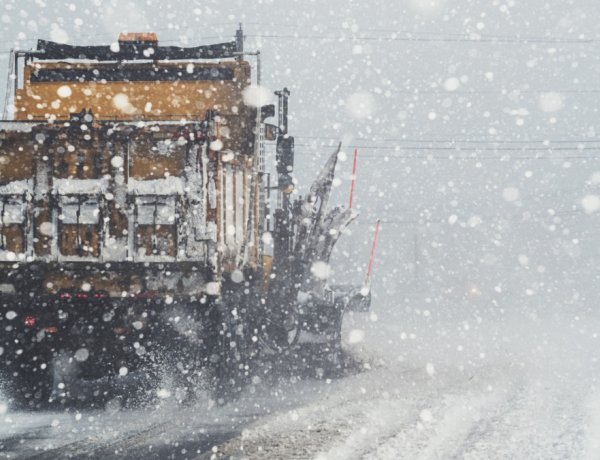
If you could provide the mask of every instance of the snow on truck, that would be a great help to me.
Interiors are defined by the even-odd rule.
[[[36,409],[52,401],[80,400],[91,406],[103,404],[117,386],[126,394],[156,386],[165,373],[191,387],[203,378],[220,395],[237,392],[254,376],[256,364],[291,351],[301,337],[314,341],[329,360],[338,360],[342,314],[349,309],[368,310],[370,302],[369,285],[330,287],[323,269],[342,230],[357,216],[352,210],[328,205],[337,155],[335,151],[303,200],[293,193],[294,139],[288,134],[287,111],[289,91],[277,91],[278,106],[253,104],[251,66],[244,51],[241,27],[231,42],[185,48],[159,45],[155,33],[122,34],[112,46],[75,46],[39,40],[36,50],[12,52],[9,79],[14,82],[7,95],[8,110],[0,124],[0,349],[3,393],[15,404]],[[265,149],[270,143],[276,151],[277,180],[273,188],[265,165]],[[277,208],[271,213],[271,189],[276,190]],[[265,122],[275,116],[276,124]]]

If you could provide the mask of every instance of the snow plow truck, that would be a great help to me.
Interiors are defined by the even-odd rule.
[[[333,153],[303,199],[294,190],[294,138],[288,134],[288,90],[276,91],[278,104],[262,105],[251,97],[257,85],[247,58],[241,29],[230,42],[186,48],[160,45],[155,33],[125,33],[111,46],[77,46],[39,40],[36,49],[12,52],[5,114],[0,124],[0,348],[1,393],[14,405],[33,409],[74,400],[91,407],[104,404],[117,387],[125,394],[156,387],[165,374],[193,386],[201,378],[219,398],[240,391],[254,376],[256,363],[275,359],[296,346],[303,334],[334,362],[339,356],[342,315],[349,309],[367,311],[370,304],[370,286],[329,286],[324,268],[339,236],[356,215],[353,210],[328,205],[338,151]],[[265,167],[265,150],[274,151],[274,175]]]

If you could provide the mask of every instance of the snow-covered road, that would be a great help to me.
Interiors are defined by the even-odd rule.
[[[600,392],[586,380],[558,382],[549,375],[552,384],[511,366],[503,369],[484,367],[469,371],[453,369],[437,370],[432,376],[424,369],[414,369],[398,364],[370,370],[358,375],[331,382],[304,382],[271,390],[271,405],[263,394],[250,405],[248,399],[220,409],[198,406],[182,410],[166,407],[157,410],[71,414],[4,414],[2,420],[1,458],[212,458],[264,458],[369,459],[504,458],[509,459],[600,458]]]
[[[515,326],[512,334],[501,335],[509,329],[465,328],[462,319],[458,326],[470,334],[446,334],[452,328],[448,321],[418,325],[419,333],[412,333],[408,321],[403,326],[408,332],[397,331],[394,322],[372,321],[362,317],[347,322],[345,336],[358,343],[346,345],[362,360],[364,371],[337,380],[285,379],[276,385],[252,387],[240,400],[219,408],[202,395],[194,406],[181,408],[167,399],[159,407],[131,410],[112,408],[96,412],[40,413],[15,413],[0,406],[0,458],[96,458],[175,459],[216,458],[283,459],[291,458],[338,459],[471,459],[600,458],[600,389],[596,375],[600,375],[595,350],[597,322],[589,321],[577,328],[563,327],[561,337],[548,335],[552,324],[521,324],[530,334],[524,334]],[[572,344],[565,354],[562,340]],[[489,337],[502,337],[501,346]],[[461,351],[448,353],[448,348]]]
[[[503,369],[483,367],[470,371],[442,370],[431,376],[423,369],[408,369],[402,364],[378,369],[315,389],[315,400],[309,404],[262,419],[243,430],[242,435],[219,447],[224,456],[256,458],[377,459],[433,459],[462,458],[477,459],[500,458],[507,459],[600,458],[600,399],[596,389],[586,380],[550,384],[519,369],[508,367]]]
[[[565,308],[560,314],[530,315],[528,310],[499,318],[469,319],[469,315],[450,311],[447,316],[400,313],[405,321],[387,317],[371,322],[359,317],[346,322],[346,337],[359,337],[360,343],[349,346],[369,364],[365,372],[335,381],[317,384],[306,382],[287,389],[287,394],[312,393],[309,403],[267,416],[244,428],[241,435],[218,447],[224,458],[312,458],[320,460],[365,459],[542,459],[557,458],[600,459],[600,368],[597,357],[600,324],[594,313],[579,316]]]

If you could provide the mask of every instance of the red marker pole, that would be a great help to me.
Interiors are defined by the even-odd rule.
[[[354,158],[353,169],[351,178],[352,182],[351,183],[351,187],[349,203],[349,207],[351,210],[353,203],[353,196],[355,185],[356,174],[357,164],[357,155],[358,151],[355,147],[354,154]]]
[[[378,219],[376,223],[374,236],[370,257],[368,268],[367,277],[367,281],[370,282],[374,260],[375,253],[378,235],[380,227],[380,220]]]

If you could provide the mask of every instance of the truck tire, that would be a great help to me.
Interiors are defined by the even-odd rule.
[[[50,398],[52,390],[52,373],[49,367],[43,369],[39,366],[34,367],[23,363],[16,362],[6,369],[2,376],[2,390],[3,396],[7,398],[9,406],[14,409],[25,410],[36,410],[45,409],[50,407]]]
[[[253,363],[256,353],[256,340],[252,339],[254,329],[253,324],[255,293],[251,284],[235,283],[227,283],[223,291],[223,295],[220,303],[216,305],[214,317],[216,322],[215,352],[210,360],[215,362],[215,383],[217,400],[221,403],[235,398],[243,390],[250,380]]]
[[[212,359],[216,360],[215,375],[216,392],[217,400],[221,403],[232,399],[243,390],[246,384],[247,352],[247,347],[243,322],[240,317],[235,317],[229,313],[223,313],[218,328],[218,335],[216,341],[216,356]]]

